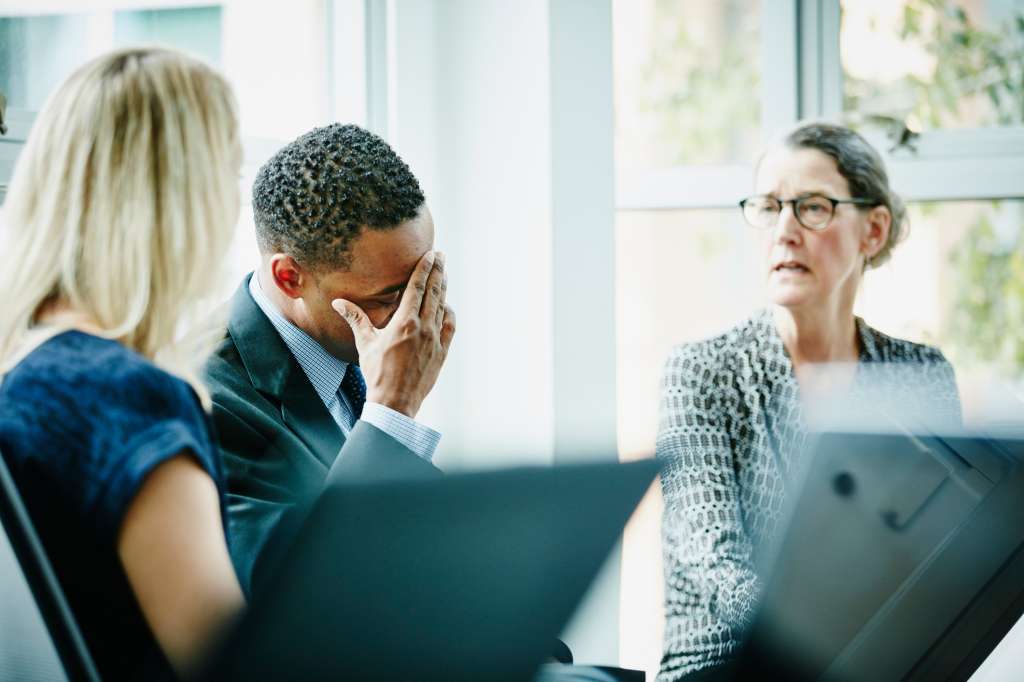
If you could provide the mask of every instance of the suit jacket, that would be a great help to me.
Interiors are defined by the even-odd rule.
[[[203,370],[213,399],[213,419],[227,476],[229,548],[243,590],[250,596],[266,579],[307,510],[324,486],[335,480],[361,480],[393,477],[441,475],[438,470],[387,434],[366,422],[358,421],[346,439],[277,331],[252,299],[248,288],[249,274],[232,298],[227,331]]]

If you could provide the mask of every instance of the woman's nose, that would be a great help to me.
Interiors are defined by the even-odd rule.
[[[780,242],[788,242],[799,241],[802,237],[802,227],[796,217],[794,204],[790,203],[782,204],[782,206],[777,218],[776,224],[773,230],[775,239]]]

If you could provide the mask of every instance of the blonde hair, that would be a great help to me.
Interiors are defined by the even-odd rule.
[[[98,323],[101,335],[118,341],[193,384],[205,403],[208,395],[196,378],[199,358],[188,341],[176,341],[180,323],[206,293],[233,235],[239,209],[238,174],[241,157],[234,97],[225,79],[208,66],[186,55],[163,48],[134,48],[103,55],[80,67],[52,94],[39,115],[19,159],[3,211],[0,241],[6,263],[0,274],[0,291],[6,299],[0,307],[0,375],[10,370],[32,348],[63,329],[39,329],[36,318],[45,305],[65,306]]]

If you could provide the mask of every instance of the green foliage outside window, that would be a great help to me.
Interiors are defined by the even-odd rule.
[[[756,131],[760,116],[759,39],[759,15],[751,10],[749,0],[723,0],[703,7],[704,14],[697,18],[694,5],[676,0],[656,0],[653,20],[654,28],[650,56],[642,72],[641,110],[655,121],[659,139],[664,140],[663,161],[670,165],[712,163],[748,157],[751,153],[750,141],[743,139],[743,131]]]
[[[983,215],[964,237],[950,256],[956,297],[948,323],[947,333],[962,360],[990,363],[1015,378],[1024,377],[1024,231],[1018,222],[1010,234],[1001,234],[989,216]]]
[[[961,4],[950,0],[908,0],[903,9],[900,39],[916,42],[935,58],[935,70],[927,79],[911,74],[886,89],[900,93],[896,98],[876,92],[872,83],[848,78],[844,85],[845,109],[864,122],[894,120],[935,128],[950,127],[965,123],[973,127],[1024,124],[1024,5],[1003,21],[983,28],[974,23]],[[959,362],[989,364],[1013,378],[1024,378],[1024,232],[1020,207],[994,201],[951,251],[948,271],[954,299],[939,343]]]
[[[908,120],[926,128],[940,128],[961,126],[1012,125],[1024,122],[1024,13],[1019,9],[1003,20],[984,27],[976,25],[960,3],[950,0],[907,0],[903,7],[898,38],[917,45],[934,60],[934,71],[926,76],[909,73],[896,81],[885,84],[884,90],[871,81],[844,76],[844,109],[868,117],[873,115]]]
[[[927,75],[910,74],[884,85],[847,76],[843,79],[844,109],[854,127],[884,125],[895,135],[909,126],[932,129],[1024,124],[1024,3],[1017,0],[1007,18],[980,27],[957,0],[905,0],[900,19],[899,38],[916,44],[934,58],[935,69]],[[712,163],[743,158],[749,153],[737,131],[756,130],[760,119],[759,27],[758,13],[741,0],[721,0],[712,15],[727,28],[710,42],[690,3],[673,0],[657,0],[654,9],[655,31],[649,59],[643,71],[639,104],[656,125],[665,162],[672,164]],[[944,276],[949,277],[954,299],[937,341],[956,362],[989,364],[1018,379],[1024,378],[1024,230],[1021,226],[1024,210],[1018,203],[993,202],[953,249]]]

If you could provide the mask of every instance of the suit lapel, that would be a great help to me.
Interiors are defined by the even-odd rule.
[[[289,353],[289,358],[293,366],[288,375],[281,401],[282,418],[286,424],[310,449],[327,468],[332,465],[344,441],[344,437],[340,429],[313,388],[307,377],[297,362]]]
[[[320,399],[306,375],[273,326],[253,300],[249,291],[249,274],[233,297],[228,329],[253,386],[261,392],[275,399],[280,407],[282,420],[295,435],[306,444],[315,457],[329,469],[344,441],[344,436]]]

